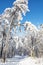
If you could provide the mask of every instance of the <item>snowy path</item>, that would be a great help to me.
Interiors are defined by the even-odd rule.
[[[6,58],[6,62],[4,63],[0,61],[0,65],[18,65],[19,62],[25,58],[25,55],[24,57],[20,56],[15,56],[15,57],[7,59]]]
[[[19,62],[19,65],[43,65],[43,58],[35,58],[29,57],[27,58],[26,58]]]
[[[5,63],[0,62],[0,65],[43,65],[43,58],[37,58],[27,57],[15,56],[15,57],[8,59],[7,58]]]

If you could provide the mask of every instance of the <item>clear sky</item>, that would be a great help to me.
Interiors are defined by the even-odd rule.
[[[29,4],[28,4],[30,11],[31,12],[27,12],[25,17],[24,15],[23,17],[23,21],[21,22],[25,22],[27,20],[32,22],[33,24],[38,25],[42,23],[43,23],[43,0],[29,0]],[[4,10],[5,8],[12,7],[12,3],[16,0],[0,0],[0,15]]]

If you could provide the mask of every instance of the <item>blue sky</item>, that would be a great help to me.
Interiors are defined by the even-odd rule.
[[[26,20],[30,21],[37,26],[38,25],[42,23],[43,23],[43,0],[29,0],[29,4],[28,4],[30,11],[31,12],[27,12],[25,17],[24,15],[23,18],[22,22],[25,22]],[[12,3],[16,0],[0,0],[0,14],[2,14],[2,12],[6,9],[4,8],[12,7]]]

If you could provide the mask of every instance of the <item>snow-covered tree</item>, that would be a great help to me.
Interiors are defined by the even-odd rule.
[[[36,45],[39,50],[38,54],[40,55],[38,56],[42,56],[43,54],[43,24],[41,24],[37,35],[36,38]]]
[[[24,26],[26,32],[26,36],[28,40],[27,43],[29,45],[27,45],[31,51],[31,57],[33,55],[33,51],[36,43],[36,36],[38,32],[38,31],[37,27],[30,22],[26,21],[24,25]]]
[[[1,56],[4,60],[4,63],[7,56],[8,57],[12,57],[16,54],[23,55],[27,55],[25,54],[33,56],[34,55],[38,57],[38,53],[41,53],[42,55],[43,51],[43,24],[41,24],[39,30],[35,25],[34,26],[31,22],[27,21],[24,23],[23,24],[20,22],[23,18],[22,14],[23,15],[25,16],[26,12],[29,11],[28,6],[28,0],[16,0],[15,2],[14,0],[13,6],[10,8],[6,8],[2,14],[0,16],[0,58]],[[22,33],[20,37],[18,34],[18,32],[23,33],[24,36],[22,36]],[[23,31],[21,31],[22,28]]]
[[[28,0],[17,0],[13,3],[13,7],[11,8],[6,8],[2,14],[1,16],[0,14],[0,25],[1,23],[0,27],[1,31],[0,29],[0,42],[2,40],[4,44],[3,51],[2,52],[2,56],[4,59],[5,62],[5,57],[7,57],[7,55],[9,47],[9,42],[8,44],[10,37],[11,39],[11,34],[12,32],[11,31],[14,27],[14,31],[17,27],[20,27],[20,20],[22,20],[22,13],[24,16],[26,12],[29,11],[28,6]],[[2,29],[1,30],[1,28],[2,28]],[[2,33],[1,34],[1,32],[2,32]]]

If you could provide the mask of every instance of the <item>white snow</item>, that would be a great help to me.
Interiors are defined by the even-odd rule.
[[[18,65],[43,65],[43,59],[41,58],[37,58],[29,57],[27,58],[26,58],[21,61],[20,61]]]
[[[22,56],[16,55],[12,58],[7,58],[4,64],[3,59],[0,59],[0,65],[18,65],[19,62],[23,59],[27,57],[28,56]]]
[[[6,62],[4,63],[0,61],[0,65],[43,65],[43,58],[30,57],[26,56],[20,56],[16,55],[16,56],[12,58],[6,59]]]

